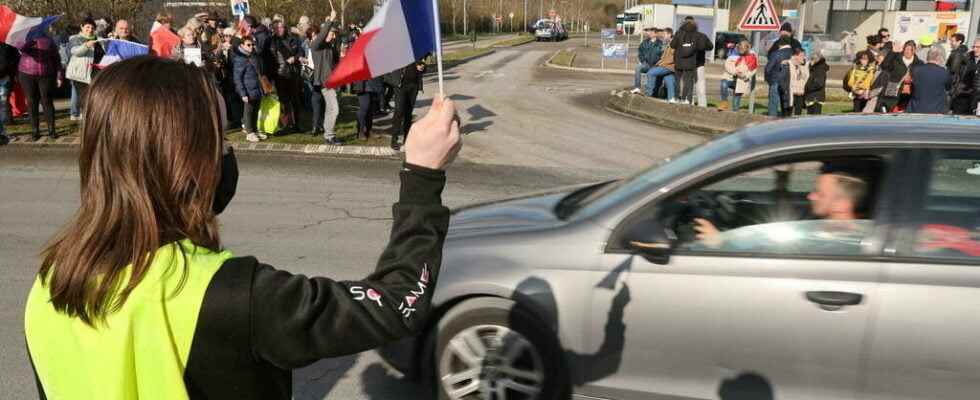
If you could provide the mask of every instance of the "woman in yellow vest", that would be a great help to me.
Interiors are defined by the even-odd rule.
[[[430,112],[413,126],[401,172],[400,200],[394,206],[391,238],[373,274],[361,281],[338,281],[294,275],[261,263],[252,257],[235,257],[221,245],[216,215],[228,204],[237,184],[237,163],[222,134],[222,100],[203,69],[153,57],[141,57],[117,63],[100,72],[89,90],[79,161],[81,205],[73,220],[49,243],[25,310],[25,329],[29,353],[42,399],[290,399],[292,370],[323,358],[360,352],[414,334],[426,317],[438,273],[450,213],[441,203],[445,167],[459,150],[460,138],[452,101],[436,99]]]

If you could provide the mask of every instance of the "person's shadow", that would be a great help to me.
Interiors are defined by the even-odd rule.
[[[725,379],[721,384],[718,390],[718,395],[721,400],[774,400],[774,392],[770,383],[765,377],[754,372],[746,372],[740,374],[734,378]]]
[[[621,365],[625,343],[625,333],[624,312],[631,299],[629,287],[624,280],[616,295],[612,298],[604,327],[604,334],[600,345],[596,352],[584,354],[569,350],[563,346],[560,350],[563,357],[563,370],[559,372],[557,386],[568,389],[610,376],[618,371]],[[537,315],[546,318],[544,322],[549,329],[546,334],[557,335],[559,309],[550,284],[544,279],[537,277],[530,277],[521,282],[515,290],[516,298],[522,297],[535,303],[547,315]],[[622,268],[617,268],[595,285],[596,289],[614,290],[620,275],[624,272]],[[511,317],[511,326],[519,325],[521,317],[512,312]],[[570,397],[570,392],[558,393],[563,398]]]
[[[347,356],[323,359],[303,368],[293,371],[293,398],[297,400],[319,400],[327,398],[337,384],[357,362],[359,354]]]

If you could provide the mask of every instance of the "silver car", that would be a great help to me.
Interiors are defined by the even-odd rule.
[[[440,398],[527,399],[535,398],[634,399],[964,399],[980,394],[980,130],[977,118],[909,115],[815,117],[762,124],[710,141],[629,178],[455,210],[435,296],[438,311],[424,334],[380,350],[387,362],[410,376],[431,382]]]

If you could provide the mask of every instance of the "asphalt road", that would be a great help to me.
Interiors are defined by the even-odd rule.
[[[587,74],[540,68],[544,58],[563,45],[541,43],[503,50],[447,71],[446,91],[457,99],[467,135],[460,159],[449,171],[449,183],[444,195],[446,205],[454,206],[555,187],[626,175],[704,139],[607,113],[600,107],[603,94],[623,84]],[[241,178],[238,195],[221,219],[224,245],[239,255],[254,255],[264,262],[293,272],[357,280],[370,272],[385,243],[390,225],[390,205],[397,197],[397,161],[252,154],[240,154]],[[6,275],[0,286],[0,398],[14,400],[37,398],[23,340],[23,306],[39,262],[37,254],[49,238],[71,217],[78,205],[78,178],[74,150],[15,147],[0,148],[0,268]],[[294,390],[296,399],[427,399],[429,386],[407,382],[382,365],[374,352],[367,353],[322,361],[294,373]],[[423,112],[437,86],[430,84],[420,102]]]

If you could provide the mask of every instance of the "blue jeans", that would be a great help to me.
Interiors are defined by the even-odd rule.
[[[71,85],[71,89],[70,112],[70,116],[75,117],[80,116],[79,97],[78,93],[74,85]],[[71,82],[66,80],[65,83],[69,83]]]
[[[781,90],[779,83],[774,82],[770,83],[768,95],[768,115],[772,117],[777,117],[782,115],[782,107],[783,103],[782,99]]]
[[[0,137],[6,136],[5,124],[6,126],[10,121],[9,96],[12,88],[12,83],[9,77],[4,78],[0,78]]]
[[[720,81],[720,87],[721,101],[727,101],[732,94],[732,87],[735,81],[729,80],[724,80],[724,79]]]
[[[651,68],[648,64],[644,63],[639,63],[635,68],[635,72],[634,87],[640,89],[642,83],[641,81],[642,75],[648,72]]]
[[[659,88],[661,84],[666,86],[668,100],[675,99],[675,80],[673,71],[663,67],[656,67],[651,69],[647,72],[648,80],[648,86],[646,95],[651,97],[656,94],[655,90]],[[650,81],[655,82],[650,85]]]

